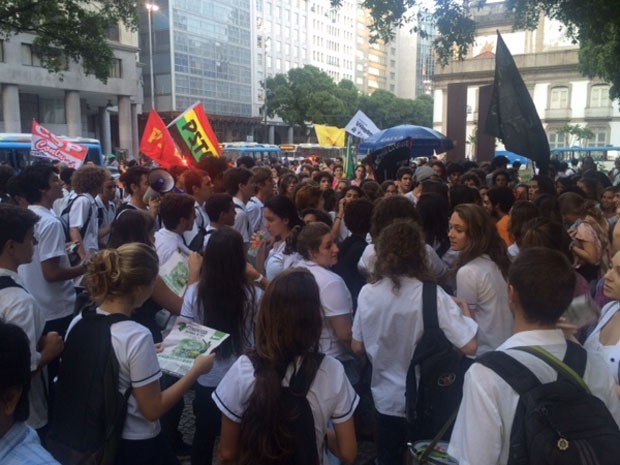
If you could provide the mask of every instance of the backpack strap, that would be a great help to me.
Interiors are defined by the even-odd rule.
[[[16,287],[20,288],[26,291],[27,292],[25,288],[17,283],[12,277],[8,276],[4,275],[6,276],[0,276],[0,290],[7,288]]]
[[[313,353],[306,355],[299,369],[294,373],[289,382],[289,388],[293,394],[304,397],[306,396],[319,368],[325,355],[321,353]]]
[[[86,194],[77,194],[73,199],[69,200],[67,205],[62,211],[60,217],[67,215],[67,225],[70,230],[70,212],[75,201],[80,197],[86,197]],[[88,213],[86,220],[84,224],[80,230],[80,234],[83,239],[92,215],[92,203],[88,202],[90,203]]]
[[[438,329],[439,327],[437,311],[437,284],[430,282],[424,282],[423,285],[422,299],[423,303],[423,315],[424,329]]]
[[[476,363],[479,363],[494,371],[498,375],[512,387],[520,396],[539,385],[543,383],[523,364],[503,351],[493,351],[484,354],[476,359]]]
[[[579,374],[570,366],[566,362],[559,359],[549,352],[540,346],[524,346],[522,347],[517,347],[514,349],[528,353],[538,358],[546,363],[557,371],[559,376],[573,382],[583,388],[586,392],[591,393],[588,387],[580,374]],[[569,350],[567,346],[567,352]]]

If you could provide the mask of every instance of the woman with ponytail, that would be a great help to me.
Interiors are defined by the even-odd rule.
[[[221,441],[218,453],[219,463],[244,465],[257,464],[289,464],[298,448],[294,444],[310,440],[306,437],[296,437],[291,426],[290,413],[284,406],[285,390],[294,374],[306,369],[313,374],[306,397],[312,411],[315,445],[319,464],[326,464],[324,437],[327,437],[327,447],[345,463],[352,463],[358,453],[352,414],[360,400],[346,378],[342,365],[328,354],[321,358],[318,354],[322,322],[319,290],[311,272],[295,268],[280,274],[269,285],[262,300],[256,323],[256,344],[254,350],[238,359],[217,387],[213,399],[222,413]],[[334,430],[328,429],[328,421],[333,422]]]

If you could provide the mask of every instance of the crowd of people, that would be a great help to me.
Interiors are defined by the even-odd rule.
[[[370,166],[358,165],[349,180],[338,160],[258,165],[249,157],[234,163],[218,157],[203,158],[195,167],[172,166],[174,188],[164,193],[149,184],[150,168],[134,163],[122,166],[119,180],[104,167],[89,165],[74,169],[42,163],[25,167],[17,174],[4,165],[0,171],[0,463],[62,463],[53,429],[70,417],[71,389],[87,389],[89,380],[71,372],[81,351],[85,322],[107,315],[111,348],[117,361],[117,390],[126,397],[126,412],[113,464],[175,464],[179,455],[190,453],[192,465],[211,464],[215,452],[219,464],[292,463],[300,440],[311,445],[308,457],[316,463],[354,463],[360,436],[375,439],[378,465],[401,464],[407,453],[406,378],[410,362],[424,331],[422,293],[424,282],[436,283],[438,325],[468,368],[448,452],[462,465],[507,465],[518,394],[500,375],[475,359],[498,350],[518,360],[542,382],[553,382],[559,373],[534,356],[514,350],[522,346],[539,346],[561,360],[567,352],[567,339],[587,349],[584,382],[620,425],[620,175],[601,173],[590,159],[570,166],[553,162],[545,173],[530,173],[500,156],[487,163],[448,163],[435,159],[398,167],[392,179],[379,179]],[[181,379],[161,372],[156,355],[167,328],[164,313],[230,334],[214,355],[198,356],[192,369]],[[314,435],[296,439],[284,399],[300,372],[310,377],[304,393],[312,412]],[[177,251],[188,258],[190,283],[182,297],[174,293],[157,272]],[[192,445],[184,443],[178,427],[186,392],[192,388],[195,431]]]

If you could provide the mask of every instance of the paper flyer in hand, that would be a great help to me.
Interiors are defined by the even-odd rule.
[[[159,266],[159,274],[169,288],[178,295],[182,297],[188,285],[189,275],[189,261],[187,256],[177,251],[163,264]]]
[[[171,331],[162,343],[163,351],[157,354],[161,370],[174,376],[182,377],[189,371],[193,364],[195,359],[200,355],[208,355],[224,341],[229,335],[225,333],[193,322],[177,319]]]

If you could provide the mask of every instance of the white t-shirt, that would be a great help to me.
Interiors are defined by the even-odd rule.
[[[620,372],[620,341],[614,345],[603,345],[600,341],[600,333],[603,328],[614,316],[620,309],[620,302],[616,301],[612,301],[605,305],[601,311],[601,316],[597,325],[584,343],[584,347],[588,350],[594,353],[598,353],[605,361],[607,365],[609,373],[613,376],[616,384],[619,384]]]
[[[59,257],[59,265],[63,268],[69,268],[70,264],[65,248],[65,237],[63,228],[59,219],[51,210],[39,205],[31,205],[27,207],[41,218],[34,226],[34,236],[37,241],[31,263],[22,265],[18,269],[18,273],[25,283],[26,287],[37,302],[44,313],[46,321],[56,320],[73,314],[75,303],[75,290],[72,280],[49,282],[44,278],[40,263],[53,258]]]
[[[349,349],[339,342],[333,329],[328,320],[331,317],[346,315],[352,315],[352,300],[351,295],[343,279],[335,273],[311,261],[305,260],[301,260],[297,266],[308,269],[313,275],[319,288],[321,304],[323,309],[323,325],[320,340],[320,351],[333,357],[338,358],[349,352]]]
[[[286,247],[286,242],[282,240],[275,243],[269,252],[265,262],[265,275],[268,280],[272,280],[283,271],[291,267],[296,266],[298,262],[303,258],[296,252],[289,254],[285,254],[284,251]]]
[[[252,233],[248,219],[248,215],[246,209],[246,204],[244,204],[242,200],[236,197],[233,197],[233,201],[235,206],[235,218],[233,228],[239,232],[242,235],[244,243],[249,243],[251,239]]]
[[[415,278],[400,277],[401,288],[395,293],[393,282],[386,278],[363,287],[358,298],[358,305],[353,324],[353,339],[363,343],[372,366],[372,377],[371,388],[376,408],[381,414],[405,418],[405,396],[407,372],[416,347],[424,332],[422,301],[423,283]],[[470,318],[464,316],[452,298],[438,286],[437,291],[437,310],[439,326],[454,347],[461,348],[475,337],[478,325]]]
[[[430,244],[425,244],[425,248],[430,277],[438,281],[442,279],[446,274],[448,270],[448,267],[437,254]],[[358,269],[363,275],[368,276],[373,274],[377,258],[376,255],[375,244],[369,244],[364,250],[358,262]]]
[[[325,356],[317,372],[306,397],[313,413],[317,450],[322,464],[329,463],[325,453],[324,440],[328,421],[338,424],[343,423],[351,418],[359,402],[359,398],[346,377],[341,363],[329,356]],[[240,423],[248,401],[252,393],[255,380],[253,364],[246,355],[242,355],[233,365],[221,382],[212,396],[213,400],[225,416],[235,423]],[[296,367],[289,366],[282,382],[282,386],[287,386],[294,370],[298,369],[301,364],[301,359],[297,358]]]
[[[175,232],[167,230],[166,228],[162,228],[155,233],[155,244],[156,252],[158,256],[160,264],[165,264],[172,255],[177,251],[179,251],[189,256],[190,251],[184,242],[183,237]]]
[[[232,354],[226,358],[219,356],[215,359],[213,367],[209,372],[200,376],[197,381],[203,386],[210,387],[216,387],[226,373],[237,359],[237,355]],[[202,324],[199,315],[199,310],[203,305],[197,301],[198,293],[198,283],[194,283],[188,287],[183,299],[183,303],[180,317]],[[254,321],[262,293],[256,288],[256,298],[255,305],[251,312],[251,315],[246,316],[245,320],[246,326],[246,331],[245,338],[251,345],[245,349],[251,349],[254,345]]]
[[[511,431],[519,396],[503,379],[492,370],[478,363],[475,363],[466,371],[463,398],[449,444],[448,453],[458,460],[459,465],[507,465]],[[536,356],[517,350],[508,350],[515,347],[539,345],[558,358],[563,360],[566,350],[566,342],[561,330],[535,330],[516,333],[504,342],[497,350],[504,351],[527,367],[544,383],[555,381],[558,376],[557,371]],[[596,354],[589,353],[583,378],[593,394],[602,400],[609,409],[616,422],[620,424],[620,403],[616,394],[614,381],[608,372],[602,359]]]
[[[74,198],[73,204],[69,213],[69,228],[76,228],[80,230],[88,220],[87,226],[82,238],[84,248],[87,254],[92,254],[99,250],[98,239],[98,232],[99,230],[97,216],[97,207],[94,199],[91,194],[87,193],[79,194],[73,193],[70,199]]]
[[[456,297],[463,299],[469,306],[479,327],[477,356],[495,349],[508,339],[512,333],[514,319],[509,306],[508,299],[507,284],[499,268],[487,255],[483,255],[462,266],[457,272],[456,279]]]
[[[97,222],[99,219],[99,211],[101,208],[102,214],[101,230],[111,225],[115,218],[116,214],[116,208],[115,203],[111,201],[106,203],[105,205],[99,194],[95,199],[97,210]],[[104,244],[108,244],[110,233],[102,237],[101,240]]]
[[[251,233],[252,234],[261,230],[266,233],[266,228],[264,224],[264,220],[263,215],[264,205],[262,201],[255,196],[253,196],[250,200],[245,206],[250,229]]]
[[[27,424],[33,428],[38,429],[46,425],[48,421],[48,408],[46,399],[45,384],[47,380],[47,368],[38,371],[41,355],[38,351],[38,343],[42,335],[45,324],[45,319],[43,313],[30,293],[25,290],[25,284],[18,274],[8,269],[0,268],[0,277],[5,276],[12,278],[15,283],[23,287],[10,287],[0,290],[0,321],[17,325],[25,332],[28,337],[31,355],[30,359],[31,383],[29,394],[30,409]]]
[[[142,325],[132,320],[127,320],[112,324],[110,330],[112,346],[119,365],[119,392],[124,394],[131,384],[133,389],[148,385],[160,379],[162,375],[154,346],[154,342],[150,331]],[[127,407],[127,413],[123,429],[122,438],[130,440],[142,440],[156,437],[161,431],[159,420],[149,421],[140,413],[137,401],[133,393],[129,397]],[[72,320],[67,333],[67,337],[76,323],[82,319],[81,313]],[[97,312],[103,314],[108,314],[98,307]]]

